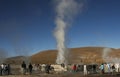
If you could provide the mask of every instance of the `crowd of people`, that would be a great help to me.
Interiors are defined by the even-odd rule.
[[[51,72],[49,71],[53,69],[52,68],[50,64],[47,64],[43,65],[43,68],[45,69],[42,69],[42,66],[38,64],[33,64],[33,66],[30,62],[28,66],[26,66],[26,64],[23,60],[23,63],[21,65],[22,74],[26,75],[24,74],[29,73],[30,75],[34,72],[32,71],[42,71],[42,70],[44,71],[48,74]]]
[[[33,67],[31,63],[30,62],[27,69],[27,67],[25,62],[23,60],[23,63],[21,65],[22,74],[24,74],[25,76],[26,72],[30,72],[29,73],[31,76],[32,72]]]
[[[105,64],[101,64],[99,68],[100,70],[101,75],[102,74],[106,73],[113,74],[120,72],[120,64],[118,63],[103,63]]]
[[[120,64],[118,63],[103,63],[99,65],[97,64],[83,64],[85,65],[73,64],[67,65],[67,66],[64,64],[58,65],[61,66],[63,68],[67,69],[67,72],[69,72],[69,71],[74,73],[77,72],[83,72],[84,75],[87,75],[91,73],[102,74],[107,74],[105,73],[109,74],[113,74],[118,73],[120,72]],[[21,71],[23,75],[27,74],[31,74],[29,75],[33,74],[33,71],[44,71],[44,73],[50,74],[51,70],[52,70],[56,69],[52,66],[54,65],[48,64],[40,64],[42,65],[38,64],[30,64],[32,63],[27,64],[23,61],[21,64]],[[11,68],[10,64],[8,64],[2,63],[0,66],[0,75],[10,75],[11,73]]]
[[[8,64],[2,63],[0,66],[0,75],[9,75],[10,73],[11,67],[10,69],[10,64]]]
[[[86,64],[82,65],[78,65],[74,64],[72,66],[72,71],[74,72],[78,72],[82,71],[84,74],[85,75],[92,73],[101,74],[112,74],[113,75],[117,73],[120,73],[120,64],[118,63],[103,63],[99,65],[98,64],[94,64],[88,65],[89,64],[85,65]]]

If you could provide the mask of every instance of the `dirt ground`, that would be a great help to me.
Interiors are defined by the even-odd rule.
[[[74,72],[76,73],[69,72],[59,73],[55,73],[51,72],[50,74],[47,74],[44,72],[33,71],[33,73],[34,74],[30,75],[27,73],[26,75],[22,75],[22,73],[20,71],[20,65],[16,65],[16,67],[14,64],[14,67],[12,66],[11,74],[13,75],[6,75],[0,76],[1,77],[120,77],[120,73],[114,74],[116,75],[108,74],[101,75],[99,74],[90,74],[86,76],[83,75],[83,72]]]
[[[43,74],[29,75],[8,75],[0,76],[1,77],[120,77],[120,74],[112,75],[106,74],[102,75],[98,74],[94,74],[85,76],[80,74],[81,73],[77,73],[73,74]]]

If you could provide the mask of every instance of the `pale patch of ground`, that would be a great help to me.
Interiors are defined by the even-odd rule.
[[[1,77],[120,77],[120,75],[110,75],[106,74],[102,75],[98,74],[89,75],[85,76],[80,74],[81,73],[77,73],[73,74],[43,74],[29,75],[12,75],[0,76]]]

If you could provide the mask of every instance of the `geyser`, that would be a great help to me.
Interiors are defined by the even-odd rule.
[[[61,63],[68,64],[69,52],[67,48],[67,46],[65,42],[66,42],[66,37],[65,39],[66,35],[66,29],[71,25],[71,21],[72,21],[74,16],[76,15],[78,10],[82,7],[83,4],[78,2],[75,0],[56,0],[56,9],[55,7],[56,11],[56,15],[57,13],[55,21],[56,26],[54,34],[55,38],[56,38],[57,44],[58,53],[56,61],[57,64],[63,64]]]
[[[105,62],[108,62],[107,58],[110,56],[108,54],[112,51],[111,48],[109,48],[105,47],[104,49],[103,47],[103,52],[102,57]]]
[[[3,63],[4,63],[4,61],[8,56],[7,50],[6,52],[3,48],[0,48],[0,64]]]

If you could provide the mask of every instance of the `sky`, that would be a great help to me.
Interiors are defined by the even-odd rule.
[[[55,11],[55,5],[54,0],[0,0],[0,51],[3,51],[7,53],[11,56],[20,55],[29,55],[34,54],[41,51],[46,50],[56,49],[56,40],[53,34],[56,26],[55,23],[56,12]],[[119,37],[120,29],[120,0],[82,0],[83,6],[81,10],[77,12],[79,13],[71,20],[73,20],[71,26],[68,28],[66,37],[67,43],[67,47],[70,48],[81,47],[96,46],[109,47],[116,48],[120,48],[120,42],[119,44],[120,36]]]

